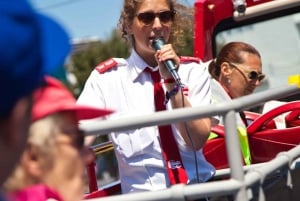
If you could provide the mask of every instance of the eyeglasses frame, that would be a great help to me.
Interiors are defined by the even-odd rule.
[[[176,16],[176,11],[172,10],[162,10],[164,11],[155,12],[157,13],[148,11],[144,12],[138,13],[135,15],[139,21],[140,22],[144,24],[145,26],[149,26],[153,24],[156,17],[158,17],[160,21],[161,24],[167,24],[174,20],[175,14]],[[141,18],[140,20],[140,16],[143,14],[153,14],[154,16],[154,17],[151,21],[150,23],[145,23]],[[162,20],[161,19],[161,14],[163,13],[167,13],[165,12],[170,12],[171,16],[169,21],[165,22]]]
[[[246,80],[250,79],[251,81],[254,80],[258,80],[260,82],[265,78],[265,74],[260,73],[256,72],[258,71],[252,70],[248,72],[247,71],[247,75],[246,77],[245,73],[237,66],[238,65],[231,62],[227,62],[228,64],[238,70],[243,76]],[[251,78],[251,73],[255,73],[257,75],[253,78]]]

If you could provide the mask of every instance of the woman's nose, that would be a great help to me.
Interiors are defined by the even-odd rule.
[[[159,18],[159,17],[156,16],[153,22],[153,28],[161,28],[162,26],[162,24]]]
[[[256,87],[260,85],[261,81],[258,79],[256,79],[255,84]]]

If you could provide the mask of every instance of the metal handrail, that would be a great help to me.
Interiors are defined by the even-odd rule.
[[[226,147],[231,173],[231,179],[223,181],[217,181],[200,184],[186,185],[175,185],[167,189],[156,192],[147,192],[121,195],[117,195],[101,198],[91,200],[105,200],[109,201],[118,200],[128,200],[132,201],[139,200],[154,200],[158,201],[169,200],[180,200],[202,198],[206,196],[219,195],[234,195],[234,200],[243,201],[249,200],[249,196],[247,192],[247,188],[254,183],[262,183],[261,174],[268,175],[272,173],[276,170],[280,170],[284,164],[290,165],[297,157],[300,157],[300,145],[282,155],[280,155],[262,167],[258,168],[253,167],[253,169],[245,174],[241,160],[235,160],[239,157],[241,157],[237,132],[236,127],[235,113],[261,104],[267,101],[276,99],[295,94],[300,92],[299,88],[295,85],[289,85],[256,93],[229,101],[203,107],[199,107],[185,108],[168,111],[157,112],[153,114],[123,119],[102,121],[94,122],[89,124],[81,125],[81,127],[89,135],[106,135],[107,133],[138,128],[147,126],[162,125],[199,118],[216,116],[221,114],[224,118]]]
[[[86,135],[106,135],[113,131],[115,132],[129,130],[144,127],[158,125],[166,125],[172,123],[189,120],[200,118],[208,117],[225,114],[229,111],[239,111],[248,109],[253,107],[258,106],[267,101],[281,98],[295,94],[300,92],[298,87],[294,85],[287,85],[289,86],[284,86],[259,92],[239,98],[226,102],[219,103],[214,105],[210,105],[198,107],[182,108],[170,111],[162,111],[151,114],[141,116],[129,117],[124,118],[115,120],[96,121],[79,125],[86,133]]]
[[[127,201],[138,201],[142,200],[153,201],[190,200],[202,198],[206,196],[220,196],[233,194],[239,191],[240,188],[244,186],[249,186],[253,184],[257,183],[261,184],[263,182],[261,173],[268,172],[271,174],[274,170],[281,169],[276,167],[280,162],[279,166],[281,167],[283,163],[290,163],[294,160],[300,156],[300,146],[298,146],[279,156],[274,159],[259,166],[259,168],[255,167],[247,172],[245,175],[245,182],[240,182],[233,179],[222,181],[217,181],[200,184],[186,185],[179,184],[171,186],[170,188],[157,192],[145,192],[129,194],[121,195],[117,195],[106,197],[101,198],[91,199],[91,201],[120,201],[118,200]],[[238,200],[249,200],[248,195],[246,197]],[[287,156],[291,156],[293,157],[287,160]]]

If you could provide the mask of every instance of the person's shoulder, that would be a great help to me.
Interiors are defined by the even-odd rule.
[[[50,200],[61,201],[63,200],[59,194],[53,189],[44,184],[39,184],[30,186],[27,187],[22,189],[22,190],[11,193],[8,194],[8,197],[12,199],[10,200],[23,201],[31,201],[29,200],[41,201]]]
[[[99,63],[95,68],[95,69],[98,73],[103,74],[107,72],[111,71],[118,68],[119,66],[123,66],[126,65],[126,60],[122,58],[111,58],[109,59],[108,59]]]
[[[203,61],[201,59],[197,57],[187,56],[180,56],[180,63],[189,63],[193,62],[197,63],[201,63]]]

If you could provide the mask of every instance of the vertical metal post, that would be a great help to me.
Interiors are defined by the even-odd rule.
[[[242,183],[244,183],[244,175],[242,159],[242,155],[240,147],[239,139],[237,131],[236,115],[236,111],[230,110],[224,115],[225,137],[227,153],[229,164],[231,171],[231,178],[236,180]],[[235,201],[244,201],[248,200],[248,197],[245,185],[243,185],[243,186],[238,192],[235,196]]]

